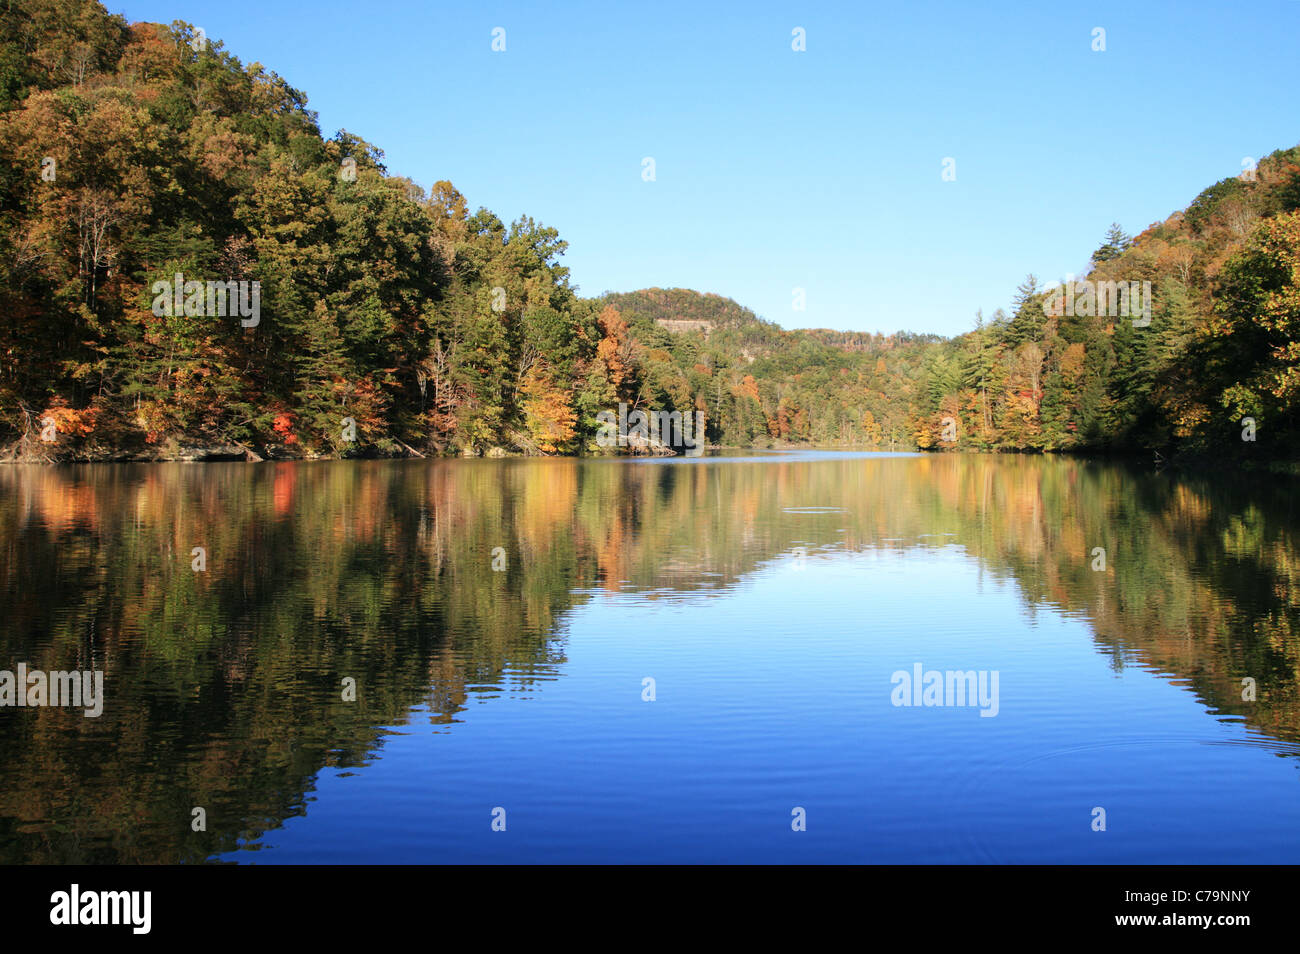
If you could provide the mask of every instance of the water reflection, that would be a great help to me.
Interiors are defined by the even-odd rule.
[[[592,599],[626,600],[614,638],[642,639],[651,625],[640,608],[680,600],[692,609],[672,625],[717,627],[736,589],[775,566],[801,560],[809,579],[848,557],[907,554],[926,559],[926,592],[899,589],[890,606],[856,607],[852,591],[824,591],[806,617],[810,628],[834,627],[851,613],[906,619],[923,604],[961,617],[970,607],[948,606],[944,566],[973,557],[986,588],[1014,584],[1023,612],[1086,620],[1112,671],[1147,669],[1164,674],[1221,719],[1240,722],[1286,755],[1300,742],[1297,523],[1288,487],[1147,472],[1087,461],[1013,457],[805,454],[683,461],[544,460],[96,466],[0,469],[0,668],[103,669],[108,700],[98,720],[62,709],[0,709],[0,862],[197,862],[229,851],[303,813],[322,769],[358,771],[384,757],[392,729],[448,732],[486,707],[526,699],[566,675],[566,620]],[[1031,791],[1044,761],[1093,763],[1085,745],[1053,754],[1005,751],[989,756]],[[194,806],[205,807],[207,831],[191,830]],[[969,847],[975,859],[998,856],[981,843]],[[1256,699],[1243,700],[1243,679],[1254,679]],[[797,659],[787,669],[792,691],[800,682]],[[345,680],[355,681],[355,702],[344,699]],[[1152,743],[1135,724],[1133,744]],[[207,568],[191,569],[201,547]]]

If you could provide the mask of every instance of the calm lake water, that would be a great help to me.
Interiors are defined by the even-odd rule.
[[[1180,475],[1081,460],[983,456],[802,453],[686,460],[491,460],[0,468],[0,670],[103,670],[103,715],[70,708],[0,707],[0,862],[1292,862],[1300,861],[1300,530],[1291,484]]]

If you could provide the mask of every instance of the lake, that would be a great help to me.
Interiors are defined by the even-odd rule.
[[[492,862],[1245,863],[1300,861],[1300,528],[1290,483],[1066,458],[803,452],[669,459],[547,459],[60,466],[0,468],[0,670],[103,672],[102,712],[50,704],[0,707],[0,863]]]

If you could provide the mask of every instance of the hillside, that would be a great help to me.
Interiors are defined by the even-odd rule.
[[[792,443],[909,449],[1160,451],[1293,456],[1300,312],[1300,150],[1281,150],[1261,162],[1253,179],[1228,178],[1132,240],[1116,228],[1095,255],[1089,280],[1148,289],[1149,323],[1054,306],[1065,299],[1030,276],[1012,306],[960,337],[782,329],[727,298],[681,289],[649,289],[585,299],[571,283],[559,233],[525,216],[508,225],[442,180],[427,188],[387,170],[382,149],[343,129],[326,138],[305,95],[261,64],[245,64],[186,24],[129,24],[90,0],[22,1],[0,9],[0,456],[21,460],[158,459],[219,454],[271,457],[594,452],[599,412],[628,407],[704,413],[707,441],[736,447]]]
[[[1130,239],[1115,225],[1093,257],[1089,275],[1076,280],[1069,300],[1060,282],[1046,288],[1031,274],[1018,290],[1013,308],[947,345],[927,364],[923,403],[915,410],[919,445],[938,446],[944,417],[957,420],[958,446],[974,449],[1151,449],[1219,457],[1295,457],[1300,324],[1300,147],[1273,152],[1248,174],[1226,179],[1205,190],[1184,209]],[[1115,306],[1113,290],[1126,285],[1144,305],[1141,314]]]

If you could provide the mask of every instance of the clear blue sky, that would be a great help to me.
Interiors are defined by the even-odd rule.
[[[389,170],[428,185],[449,178],[474,207],[484,205],[508,222],[523,213],[558,229],[571,246],[565,260],[583,294],[674,285],[724,294],[783,326],[960,333],[972,327],[975,310],[1004,307],[1027,272],[1055,280],[1081,270],[1113,220],[1133,234],[1187,204],[1203,188],[1240,170],[1242,160],[1300,143],[1300,0],[1250,2],[794,3],[589,3],[377,2],[241,0],[108,0],[107,7],[131,20],[188,20],[245,62],[260,61],[307,94],[327,137],[343,127],[384,149]],[[790,49],[795,26],[806,29],[806,53]],[[956,182],[941,181],[943,158],[956,159]],[[492,52],[492,29],[506,29],[506,52]],[[1092,51],[1093,27],[1106,29],[1106,52]],[[642,158],[654,157],[657,181],[642,181]],[[806,311],[791,308],[795,287],[806,289]]]

